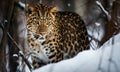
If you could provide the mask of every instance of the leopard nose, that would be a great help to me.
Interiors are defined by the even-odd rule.
[[[42,36],[45,35],[45,32],[40,32],[40,33]]]

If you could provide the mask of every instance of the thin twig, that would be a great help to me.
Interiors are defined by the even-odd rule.
[[[103,12],[107,17],[108,21],[110,21],[111,17],[108,11],[106,10],[105,9],[101,3],[100,1],[96,1],[97,4]]]

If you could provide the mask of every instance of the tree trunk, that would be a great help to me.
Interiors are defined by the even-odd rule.
[[[120,17],[120,0],[115,0],[117,1],[114,1],[112,8],[111,12],[112,10],[111,14],[111,18],[109,22],[105,25],[105,35],[102,39],[100,43],[100,45],[101,45],[107,41],[108,39],[116,34],[118,34],[120,30],[120,18],[117,17]]]

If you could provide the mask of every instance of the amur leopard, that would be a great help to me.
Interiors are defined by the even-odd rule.
[[[27,8],[27,17],[26,15],[27,21],[27,27],[28,43],[29,49],[32,54],[33,66],[35,68],[37,68],[42,65],[41,63],[43,62],[43,64],[53,63],[60,61],[64,59],[70,58],[74,56],[80,52],[81,51],[90,49],[89,48],[89,43],[88,36],[85,24],[79,15],[73,12],[63,11],[59,11],[58,12],[57,7],[52,7],[42,4],[37,4],[32,6],[28,5]]]

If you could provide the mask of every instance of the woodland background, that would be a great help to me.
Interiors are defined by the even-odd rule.
[[[27,4],[32,4],[41,3],[46,4],[52,6],[58,6],[59,10],[62,11],[70,11],[78,13],[83,19],[86,24],[87,29],[90,37],[91,45],[90,45],[92,49],[96,49],[95,50],[101,46],[110,38],[115,35],[119,33],[120,29],[120,0],[25,0],[27,1],[21,0],[0,0],[0,72],[16,72],[18,68],[17,68],[19,64],[18,60],[22,60],[22,62],[26,62],[23,56],[22,58],[19,52],[20,51],[22,51],[24,57],[27,53],[27,49],[26,34],[26,26],[25,9],[24,5],[20,4],[22,3],[26,5]],[[101,5],[98,4],[101,3]],[[98,2],[100,3],[97,3]]]

